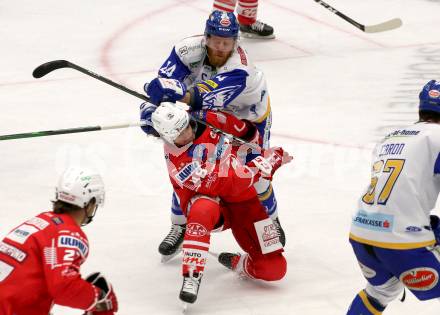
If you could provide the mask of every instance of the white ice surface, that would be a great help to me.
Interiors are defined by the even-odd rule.
[[[363,24],[375,24],[399,16],[404,26],[394,31],[368,35],[363,33],[312,1],[260,0],[259,18],[274,26],[277,38],[271,41],[242,40],[254,61],[267,75],[274,117],[272,144],[285,146],[295,157],[295,161],[277,173],[274,185],[279,203],[280,218],[287,235],[286,256],[289,264],[286,278],[277,283],[241,282],[211,258],[208,264],[197,303],[189,308],[188,314],[268,314],[329,315],[344,314],[353,297],[365,284],[347,240],[351,212],[362,189],[368,184],[371,145],[392,126],[408,124],[416,119],[417,94],[422,85],[431,78],[440,78],[439,1],[425,0],[350,1],[332,0],[332,5]],[[137,119],[140,100],[73,70],[63,68],[39,80],[31,78],[32,70],[41,63],[57,59],[67,59],[141,92],[143,83],[151,79],[175,42],[186,36],[202,33],[204,21],[211,7],[209,0],[150,0],[40,1],[3,1],[0,12],[1,57],[0,62],[0,134],[96,125]],[[21,221],[49,208],[55,182],[61,171],[70,163],[92,166],[100,170],[107,185],[106,208],[100,209],[95,222],[85,229],[92,247],[89,258],[82,268],[83,275],[98,270],[104,272],[114,284],[119,299],[121,315],[178,314],[181,310],[178,294],[181,284],[179,258],[161,266],[156,247],[169,229],[170,190],[159,142],[146,137],[138,128],[130,129],[0,142],[0,234],[4,235]],[[409,293],[405,303],[395,302],[386,309],[386,314],[439,314],[440,305],[437,300],[420,303]],[[230,232],[212,236],[212,251],[238,251]],[[81,314],[78,310],[55,307],[55,314]]]

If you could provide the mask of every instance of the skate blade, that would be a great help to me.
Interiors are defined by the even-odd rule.
[[[182,251],[176,251],[176,252],[170,255],[161,255],[161,263],[166,263],[172,259],[180,253]]]
[[[188,303],[184,302],[182,304],[182,314],[186,314],[188,310]]]
[[[240,35],[242,38],[255,39],[274,39],[275,37],[275,35],[274,34],[266,36],[260,36],[256,34],[248,33],[241,32]]]

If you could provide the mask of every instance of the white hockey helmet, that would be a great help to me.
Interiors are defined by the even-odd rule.
[[[176,138],[180,135],[182,131],[186,129],[190,121],[190,117],[187,111],[187,107],[183,105],[169,102],[163,102],[158,107],[153,113],[151,117],[153,125],[153,127],[160,135],[163,138],[168,142],[173,143]]]
[[[94,197],[96,200],[96,205],[103,205],[105,197],[104,183],[100,175],[96,172],[85,168],[71,167],[64,172],[59,180],[56,190],[55,200],[62,201],[82,208],[86,207]]]

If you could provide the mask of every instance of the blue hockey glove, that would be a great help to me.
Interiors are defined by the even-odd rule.
[[[145,92],[149,95],[151,104],[159,105],[163,101],[175,102],[182,99],[185,95],[187,90],[186,85],[178,80],[165,78],[155,78],[149,83],[145,83],[144,88]]]
[[[436,241],[436,243],[440,245],[440,219],[438,216],[434,215],[430,215],[430,225],[435,237]]]
[[[141,128],[146,134],[156,136],[160,136],[157,132],[153,127],[152,120],[151,122],[151,117],[152,113],[156,110],[157,106],[150,103],[145,102],[140,105],[140,117],[141,121],[145,121],[147,122],[147,126],[142,126]]]

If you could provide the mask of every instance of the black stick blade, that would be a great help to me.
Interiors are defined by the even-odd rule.
[[[40,78],[53,71],[58,69],[63,68],[69,67],[69,62],[65,60],[54,60],[56,61],[51,61],[43,64],[39,66],[34,70],[32,74],[34,78]]]

